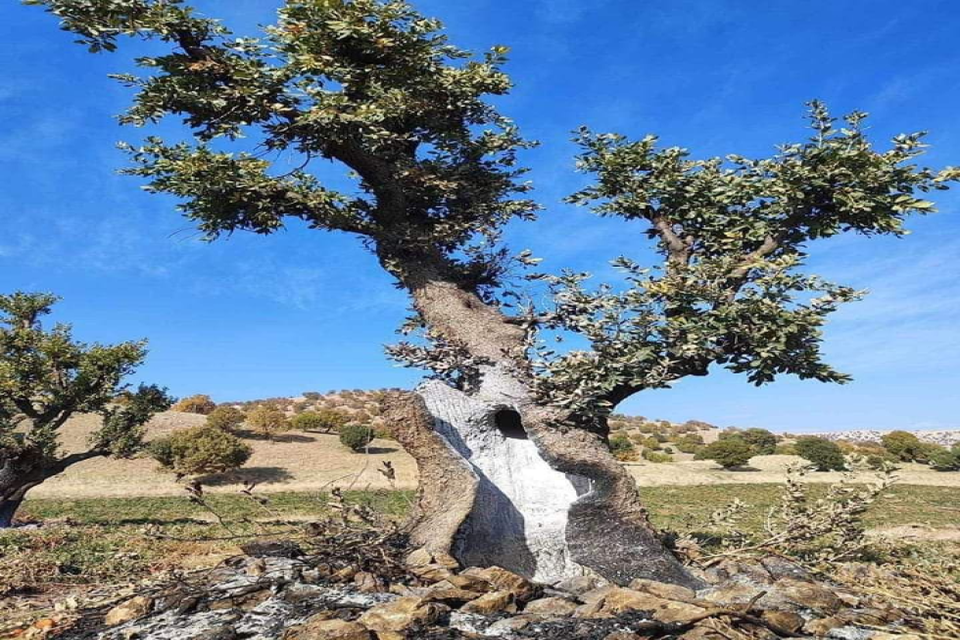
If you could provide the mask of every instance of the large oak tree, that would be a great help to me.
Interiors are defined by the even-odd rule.
[[[634,394],[723,366],[761,385],[785,373],[832,383],[847,380],[820,358],[821,327],[827,315],[859,293],[801,271],[808,243],[842,233],[902,235],[905,217],[934,208],[923,196],[958,176],[955,170],[936,172],[914,164],[923,149],[922,134],[898,135],[885,150],[874,149],[863,131],[864,113],[852,113],[839,125],[819,102],[810,105],[811,136],[799,143],[781,146],[773,157],[693,159],[685,149],[660,146],[654,135],[638,140],[582,130],[579,168],[594,180],[569,200],[635,223],[638,243],[652,242],[663,261],[643,266],[624,256],[614,262],[625,274],[622,284],[591,286],[585,274],[527,275],[553,294],[547,309],[534,306],[507,276],[537,261],[525,251],[513,256],[500,243],[501,230],[513,219],[530,220],[538,213],[517,154],[529,144],[487,98],[510,91],[504,46],[477,56],[449,44],[440,24],[396,0],[287,0],[263,35],[239,38],[178,0],[28,0],[49,10],[92,51],[113,51],[121,35],[148,38],[166,44],[166,53],[139,58],[142,75],[117,75],[136,95],[122,122],[141,126],[174,115],[192,132],[192,142],[169,144],[154,136],[130,148],[131,173],[146,180],[149,191],[179,196],[181,211],[211,239],[240,230],[271,234],[293,217],[319,229],[354,234],[412,298],[413,315],[404,329],[423,332],[421,338],[391,347],[391,355],[435,373],[412,404],[396,407],[403,443],[420,465],[421,495],[411,530],[413,541],[437,558],[450,554],[463,563],[499,564],[545,580],[592,570],[620,583],[639,576],[684,583],[694,582],[658,539],[639,501],[633,482],[608,451],[606,417],[615,405]],[[336,190],[321,181],[315,169],[324,160],[341,164],[356,178],[356,189]],[[550,350],[544,340],[573,333],[584,337],[586,348]],[[239,136],[255,138],[263,153],[243,152]]]

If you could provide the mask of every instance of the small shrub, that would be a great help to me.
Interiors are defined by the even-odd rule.
[[[243,411],[231,406],[222,405],[218,407],[207,416],[206,425],[212,427],[231,432],[244,423],[246,416]]]
[[[779,455],[798,455],[798,453],[795,444],[791,443],[781,444],[776,446],[774,450],[774,454]]]
[[[704,446],[703,438],[698,434],[687,434],[677,439],[674,444],[675,444],[677,450],[683,453],[695,453]]]
[[[743,440],[739,438],[729,438],[718,440],[706,446],[695,454],[695,458],[712,460],[719,464],[725,469],[740,467],[747,464],[754,453],[753,448]]]
[[[270,405],[262,405],[255,408],[248,413],[246,422],[247,426],[262,435],[268,438],[273,438],[276,434],[289,429],[289,423],[284,412]]]
[[[777,443],[777,436],[767,430],[759,428],[752,428],[744,430],[733,428],[728,428],[719,434],[719,440],[739,439],[748,444],[753,450],[755,455],[770,455],[774,453]]]
[[[902,430],[893,432],[883,435],[881,441],[883,446],[888,452],[897,457],[900,461],[909,462],[916,460],[918,456],[922,455],[922,442],[913,434]]]
[[[321,393],[314,391],[303,392],[303,397],[309,400],[314,401],[321,399],[322,395]]]
[[[206,425],[180,430],[152,442],[148,448],[149,453],[164,468],[182,475],[193,475],[225,472],[241,467],[250,457],[252,449],[235,436],[221,429]]]
[[[846,469],[846,461],[841,449],[836,443],[823,438],[812,436],[807,436],[798,439],[795,445],[798,455],[811,462],[817,471],[841,471]]]
[[[197,394],[192,396],[185,398],[173,405],[172,410],[180,412],[207,415],[211,414],[217,407],[216,403],[207,395],[201,394]]]
[[[651,450],[655,451],[661,449],[661,443],[656,437],[650,436],[644,439],[642,444],[645,449]]]
[[[641,454],[643,459],[653,463],[663,463],[672,462],[673,460],[672,456],[659,452],[648,449],[644,449]]]
[[[915,453],[914,461],[924,464],[932,464],[933,457],[940,457],[944,451],[949,453],[949,449],[935,443],[921,442],[919,447]]]
[[[299,414],[290,420],[293,429],[304,431],[316,431],[324,433],[335,432],[348,423],[349,417],[337,411],[324,409],[317,411],[307,411]]]
[[[365,449],[374,438],[374,430],[367,425],[349,424],[342,427],[340,431],[339,439],[342,445],[355,452],[359,452]]]
[[[625,435],[618,433],[609,439],[609,447],[614,457],[621,461],[636,460],[637,455],[634,443]]]
[[[940,471],[960,471],[960,443],[954,445],[950,450],[942,447],[940,451],[935,452],[930,458],[930,466],[934,469]]]

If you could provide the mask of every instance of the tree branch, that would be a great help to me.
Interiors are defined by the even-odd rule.
[[[648,217],[648,218],[665,245],[668,251],[670,263],[676,265],[683,265],[689,262],[691,255],[692,236],[685,239],[681,239],[674,230],[672,225],[668,219],[661,214],[654,214]]]

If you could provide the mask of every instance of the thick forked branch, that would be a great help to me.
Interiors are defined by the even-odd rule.
[[[669,263],[674,266],[680,266],[688,264],[692,255],[692,236],[682,240],[677,234],[668,218],[665,215],[657,213],[649,216],[649,220],[660,237],[667,249],[669,258]]]

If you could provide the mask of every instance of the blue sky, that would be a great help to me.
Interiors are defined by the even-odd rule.
[[[107,341],[148,337],[152,351],[141,376],[181,395],[203,391],[222,401],[348,388],[411,387],[419,374],[389,364],[381,353],[405,311],[406,301],[368,255],[349,237],[295,228],[268,238],[243,235],[206,245],[173,210],[173,200],[142,193],[136,180],[114,174],[124,161],[114,143],[137,140],[142,132],[118,126],[112,117],[128,105],[129,93],[105,75],[128,68],[140,45],[123,47],[119,54],[90,56],[41,11],[9,2],[0,5],[0,116],[6,125],[0,133],[0,290],[50,290],[65,296],[56,318],[71,321],[81,339]],[[559,202],[583,181],[574,174],[570,131],[580,125],[637,136],[657,132],[665,144],[686,146],[700,156],[770,154],[773,145],[803,137],[803,102],[823,98],[835,112],[869,110],[873,134],[881,141],[900,131],[930,130],[929,165],[960,164],[960,47],[960,14],[954,1],[678,0],[663,2],[552,0],[421,0],[418,8],[445,21],[455,43],[479,51],[497,43],[512,46],[510,70],[518,86],[499,106],[543,146],[524,155],[545,211],[539,223],[511,228],[507,240],[515,249],[532,248],[552,271],[567,266],[609,275],[606,261],[619,254],[648,256],[641,229],[598,218]],[[960,196],[938,195],[941,213],[912,221],[913,234],[904,240],[843,238],[814,246],[811,269],[844,283],[871,290],[870,297],[837,313],[826,332],[826,354],[837,367],[854,375],[856,381],[843,387],[785,379],[759,390],[724,372],[636,396],[620,407],[624,412],[675,420],[698,418],[718,424],[801,431],[865,428],[958,428],[960,280]],[[201,0],[194,4],[244,34],[271,20],[278,2],[267,0]]]

